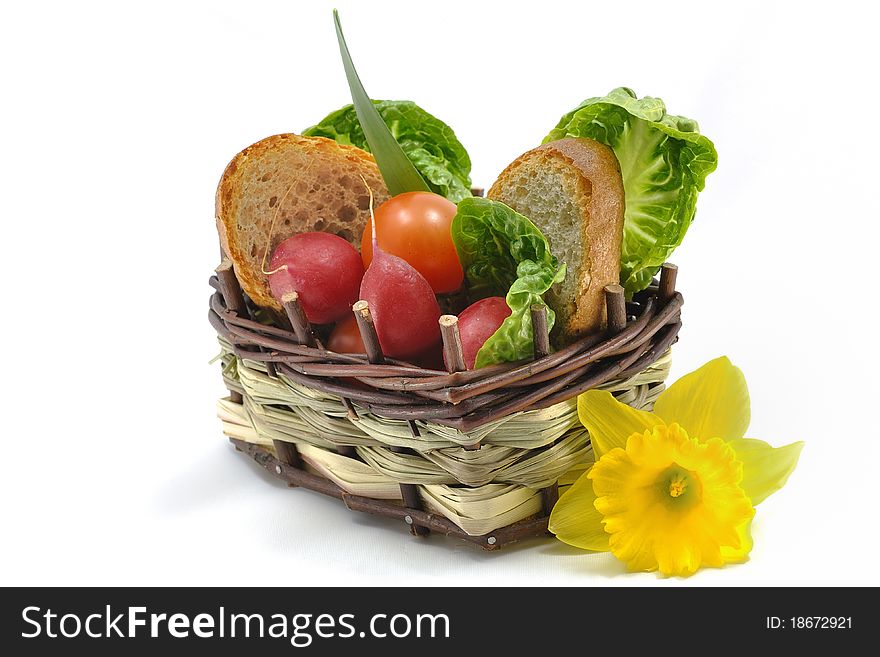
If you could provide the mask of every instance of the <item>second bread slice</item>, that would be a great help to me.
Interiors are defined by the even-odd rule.
[[[605,327],[604,286],[619,282],[620,253],[624,218],[624,190],[618,162],[610,147],[589,139],[568,138],[545,144],[520,156],[504,170],[488,192],[488,197],[506,204],[535,223],[549,241],[553,254],[568,267],[566,279],[548,292],[547,302],[558,314],[553,338],[561,345]]]

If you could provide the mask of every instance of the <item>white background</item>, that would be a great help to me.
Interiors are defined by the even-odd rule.
[[[509,160],[537,144],[562,114],[583,99],[622,85],[665,99],[670,112],[696,118],[721,154],[685,243],[674,255],[686,301],[683,333],[674,353],[673,379],[724,353],[744,369],[752,392],[752,435],[777,445],[805,439],[804,456],[786,488],[757,508],[753,556],[747,565],[702,571],[688,581],[629,574],[608,555],[587,555],[548,539],[489,554],[440,537],[414,540],[399,523],[358,515],[315,493],[288,490],[230,448],[214,415],[214,401],[224,393],[217,366],[207,365],[218,349],[207,319],[208,277],[218,262],[213,213],[214,188],[225,165],[238,150],[270,134],[302,130],[349,100],[327,2],[18,3],[0,16],[2,168],[2,441],[0,473],[0,584],[174,584],[637,585],[784,585],[880,584],[874,564],[878,533],[877,280],[880,237],[877,21],[862,3],[682,2],[338,2],[349,44],[367,89],[375,98],[411,98],[453,126],[474,160],[474,183],[488,185]]]

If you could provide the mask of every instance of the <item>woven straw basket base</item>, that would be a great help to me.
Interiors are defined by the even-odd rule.
[[[572,484],[593,460],[589,436],[577,419],[576,394],[588,388],[609,390],[618,400],[640,409],[651,409],[670,371],[670,349],[680,326],[681,295],[674,291],[674,267],[665,268],[658,284],[625,306],[619,289],[608,292],[610,325],[616,322],[606,338],[594,338],[528,363],[498,367],[494,370],[446,374],[392,361],[343,356],[324,351],[308,326],[297,326],[297,313],[288,311],[294,331],[253,321],[246,302],[222,265],[212,283],[217,291],[212,298],[210,320],[219,333],[223,379],[231,395],[217,402],[223,430],[236,447],[290,486],[306,488],[341,499],[351,509],[403,520],[414,534],[438,533],[453,535],[491,550],[524,538],[546,534],[549,513],[562,488]]]

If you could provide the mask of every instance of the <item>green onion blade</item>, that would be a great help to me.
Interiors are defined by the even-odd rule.
[[[353,105],[367,141],[391,196],[411,191],[431,191],[428,185],[395,139],[363,87],[352,61],[342,30],[337,10],[333,9],[333,13],[336,31],[346,76],[352,96]]]

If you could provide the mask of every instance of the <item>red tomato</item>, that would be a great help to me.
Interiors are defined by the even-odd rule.
[[[364,354],[366,351],[358,328],[356,318],[351,314],[342,320],[335,326],[328,339],[327,348],[330,351],[341,354]]]
[[[375,210],[378,244],[383,251],[400,257],[412,266],[428,281],[435,293],[450,293],[460,288],[463,280],[463,271],[450,234],[451,222],[456,213],[456,205],[442,196],[428,192],[407,192],[396,196],[386,201]],[[369,267],[372,260],[372,222],[368,221],[363,234],[362,245],[362,256],[365,269]]]

